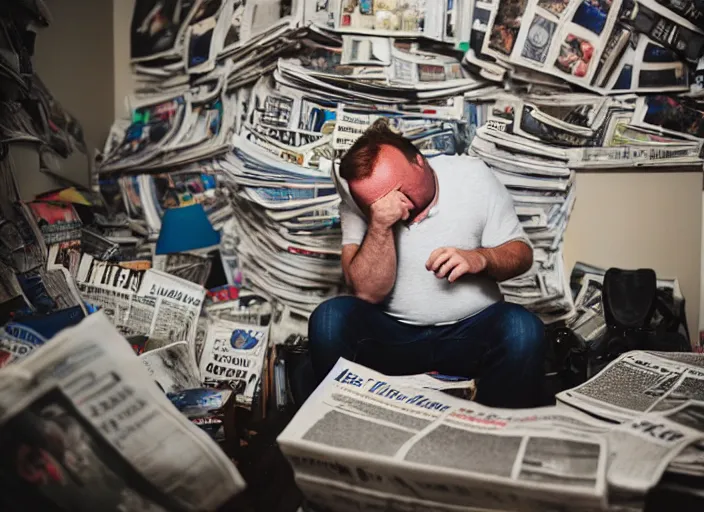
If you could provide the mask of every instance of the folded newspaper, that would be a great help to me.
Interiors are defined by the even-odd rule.
[[[690,386],[679,386],[681,400],[673,407],[631,409],[620,424],[602,421],[568,406],[510,410],[485,407],[435,390],[426,382],[386,376],[342,358],[277,439],[295,472],[296,480],[310,499],[337,511],[341,495],[366,508],[376,503],[399,504],[398,509],[407,510],[557,510],[569,503],[569,510],[605,510],[615,502],[619,493],[645,495],[684,449],[704,440],[704,426],[699,415],[688,413],[692,409],[701,410],[702,404]],[[621,392],[623,407],[628,395],[628,385],[632,376],[612,373],[609,387],[601,386],[602,396],[594,392],[584,409],[595,413],[609,405],[609,393]],[[671,357],[695,363],[680,362],[678,378],[695,374],[704,362],[704,355],[676,354]],[[629,357],[666,363],[660,355],[632,351]]]
[[[0,371],[0,443],[5,454],[0,469],[3,480],[14,488],[10,499],[19,510],[113,510],[186,511],[214,510],[244,488],[244,483],[233,464],[210,438],[181,414],[155,384],[147,369],[103,313],[94,313],[77,326],[65,330],[23,360]]]

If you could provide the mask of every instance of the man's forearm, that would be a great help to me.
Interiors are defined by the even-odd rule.
[[[531,268],[533,261],[533,251],[525,242],[515,240],[494,248],[484,248],[476,249],[487,259],[486,273],[498,282],[504,281],[520,275],[526,272]]]
[[[350,264],[348,272],[348,280],[354,291],[355,295],[369,302],[376,303],[382,302],[394,286],[396,275],[396,252],[393,232],[392,228],[376,229],[370,226],[360,247]]]

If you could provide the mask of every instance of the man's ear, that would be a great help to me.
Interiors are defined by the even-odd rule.
[[[425,159],[422,154],[417,154],[416,157],[416,164],[421,167],[425,167]]]

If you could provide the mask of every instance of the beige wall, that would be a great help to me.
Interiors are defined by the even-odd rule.
[[[124,118],[129,116],[128,112],[125,106],[125,97],[129,95],[133,89],[134,83],[129,63],[130,59],[130,31],[132,14],[134,6],[136,0],[114,0],[113,5],[114,12],[113,16],[114,48],[114,73],[115,79],[114,86],[115,90],[114,101],[114,118]]]
[[[113,65],[113,12],[111,0],[45,0],[53,16],[53,24],[38,33],[34,62],[35,68],[51,92],[64,107],[81,122],[91,158],[94,148],[102,148],[114,117],[114,81],[115,75]],[[89,175],[85,168],[66,165],[62,170],[70,179],[88,185]]]
[[[640,268],[653,268],[661,278],[678,278],[686,303],[687,317],[692,340],[698,339],[702,240],[702,173],[660,173],[577,173],[577,200],[567,229],[565,241],[565,267],[570,271],[577,260],[603,267]]]

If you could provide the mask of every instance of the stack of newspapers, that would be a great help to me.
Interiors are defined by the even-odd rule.
[[[704,355],[688,353],[659,353],[632,351],[618,358],[590,381],[558,395],[559,406],[530,409],[497,409],[457,398],[441,391],[447,383],[426,376],[391,378],[342,358],[277,439],[294,470],[296,482],[317,511],[405,510],[462,511],[476,510],[519,511],[572,510],[642,510],[648,493],[652,488],[675,489],[681,493],[701,496],[704,465],[701,454],[704,438],[704,383]]]
[[[131,58],[138,86],[127,102],[130,118],[116,121],[99,160],[102,191],[110,196],[116,212],[103,234],[116,242],[131,243],[138,238],[138,253],[144,256],[162,231],[162,220],[168,209],[189,204],[183,188],[202,204],[214,228],[221,234],[219,255],[230,285],[245,288],[273,303],[272,341],[281,343],[291,334],[305,334],[307,317],[320,302],[341,292],[339,198],[334,176],[340,156],[375,119],[388,116],[394,127],[413,140],[426,156],[466,153],[472,133],[465,114],[472,98],[485,98],[500,89],[480,77],[474,77],[462,66],[461,42],[469,38],[471,1],[429,6],[423,1],[380,3],[360,2],[202,0],[190,2],[136,1],[131,30]]]
[[[131,30],[132,62],[138,85],[127,103],[131,118],[116,121],[99,160],[101,189],[115,212],[103,221],[101,234],[133,252],[135,259],[147,258],[162,229],[162,219],[169,209],[198,202],[220,235],[219,258],[229,285],[251,291],[271,304],[273,324],[269,337],[274,344],[306,331],[306,319],[320,302],[341,292],[339,205],[344,184],[336,174],[340,156],[374,120],[385,116],[396,129],[411,139],[432,162],[432,156],[470,153],[486,162],[511,192],[521,222],[535,249],[534,266],[527,274],[501,284],[505,297],[538,313],[546,323],[577,320],[582,313],[575,306],[562,256],[563,237],[576,199],[575,172],[633,167],[668,169],[700,166],[704,126],[696,62],[704,42],[704,18],[698,8],[667,0],[518,0],[431,2],[422,1],[302,0],[194,0],[186,2],[136,1]]]
[[[211,389],[199,368],[195,342],[206,292],[201,284],[202,259],[195,265],[196,254],[184,252],[136,262],[127,247],[103,235],[103,230],[122,226],[97,193],[59,179],[67,170],[91,172],[80,124],[57,101],[35,73],[32,60],[35,39],[52,19],[42,0],[17,0],[0,6],[0,136],[0,372],[0,510],[52,510],[197,511],[218,509],[246,486],[233,463],[215,442],[222,435],[225,406],[246,401],[243,385]],[[252,360],[247,367],[259,372],[255,363],[267,346],[245,345],[230,330],[227,345]],[[234,371],[219,373],[234,380]],[[33,158],[14,158],[19,147],[21,155]],[[168,118],[171,112],[153,112]],[[202,219],[209,221],[201,205]]]
[[[262,77],[251,87],[249,105],[240,130],[233,138],[234,151],[221,163],[236,186],[238,252],[244,278],[250,286],[288,306],[310,313],[321,300],[338,294],[341,277],[339,262],[340,246],[339,195],[333,179],[339,157],[374,120],[382,116],[390,118],[394,127],[414,140],[426,156],[462,153],[468,144],[463,121],[464,99],[455,92],[479,88],[483,83],[465,77],[457,58],[435,56],[441,67],[436,81],[426,85],[413,77],[392,79],[392,72],[404,58],[433,59],[432,55],[415,46],[394,46],[389,38],[376,38],[372,47],[369,40],[354,41],[328,34],[325,46],[309,38],[300,41],[301,49],[294,58],[280,58],[274,75]],[[433,93],[436,105],[424,102],[422,93]],[[367,65],[375,56],[389,58],[372,66]],[[413,105],[394,105],[400,98],[412,100]],[[346,90],[352,85],[356,86],[354,95]],[[408,61],[413,69],[419,67],[412,61]],[[453,68],[458,76],[451,79]]]
[[[217,393],[206,395],[204,389],[196,401],[190,391],[168,396],[155,384],[154,374],[164,374],[162,368],[172,363],[177,350],[169,347],[170,357],[164,357],[164,349],[157,349],[138,357],[104,314],[99,311],[76,326],[68,328],[25,359],[0,370],[0,445],[7,461],[0,469],[5,489],[0,499],[3,510],[107,510],[154,511],[175,510],[192,511],[215,510],[244,488],[245,484],[233,463],[195,420],[208,420],[205,412],[219,406]],[[189,406],[183,414],[174,406],[187,401]],[[37,343],[30,337],[24,337],[25,344]]]
[[[574,171],[591,170],[701,167],[703,107],[695,99],[702,94],[700,84],[694,80],[696,62],[704,47],[704,15],[693,3],[655,0],[502,0],[474,3],[470,47],[463,60],[470,70],[487,80],[509,85],[504,92],[495,93],[488,104],[480,105],[470,151],[491,166],[513,195],[517,212],[536,250],[533,272],[501,285],[507,299],[525,305],[547,321],[574,321],[578,316],[567,286],[569,271],[563,268],[562,239],[576,195]]]
[[[36,192],[38,187],[54,185],[59,186],[82,172],[88,177],[91,167],[81,126],[73,116],[65,111],[38,75],[33,63],[35,34],[51,24],[53,18],[43,2],[26,0],[4,4],[0,10],[0,118],[0,135],[3,145],[0,159],[15,159],[15,149],[22,148],[18,153],[28,155],[28,159],[22,158],[22,178],[18,184],[20,194],[26,197]],[[3,182],[2,189],[9,184]]]
[[[599,341],[607,331],[607,325],[603,310],[602,293],[605,269],[586,264],[578,261],[572,271],[570,278],[570,286],[573,292],[576,315],[568,325],[578,337],[587,344]],[[657,279],[657,298],[659,305],[654,312],[651,326],[660,324],[667,319],[663,315],[669,314],[675,317],[680,317],[684,307],[684,300],[679,283],[677,279]],[[678,331],[683,335],[685,339],[689,339],[689,333],[686,325],[677,326]]]

